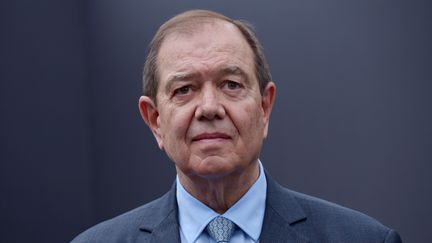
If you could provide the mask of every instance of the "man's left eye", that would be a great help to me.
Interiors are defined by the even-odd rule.
[[[224,87],[225,87],[231,90],[234,90],[240,88],[241,86],[240,84],[236,82],[231,80],[227,80],[226,82],[225,80]]]

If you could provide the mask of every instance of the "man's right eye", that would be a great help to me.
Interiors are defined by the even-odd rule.
[[[189,85],[185,86],[183,86],[177,89],[175,89],[174,94],[175,95],[183,95],[188,94],[191,90],[191,86]]]

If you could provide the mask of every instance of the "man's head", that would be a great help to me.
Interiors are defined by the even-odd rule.
[[[176,165],[178,173],[190,177],[212,178],[250,171],[256,167],[263,140],[267,134],[269,118],[275,94],[275,85],[269,79],[259,83],[256,73],[256,53],[238,26],[227,20],[220,17],[200,17],[204,14],[220,15],[209,12],[198,11],[194,17],[194,12],[188,12],[175,17],[166,23],[161,28],[183,15],[193,16],[182,21],[163,36],[163,40],[159,43],[157,55],[153,58],[157,68],[154,75],[157,81],[155,94],[148,93],[140,98],[140,110],[144,120],[151,129],[159,145]],[[146,65],[153,60],[147,60]]]

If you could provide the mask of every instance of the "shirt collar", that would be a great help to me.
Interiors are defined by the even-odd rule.
[[[260,174],[257,180],[240,200],[237,202],[222,215],[235,223],[244,232],[255,241],[257,241],[260,235],[264,217],[267,186],[264,170],[260,160],[259,162]],[[184,235],[188,242],[194,242],[200,235],[209,222],[216,217],[220,215],[188,193],[181,184],[177,176],[176,183],[177,184],[176,191],[177,201],[179,212],[179,223]]]

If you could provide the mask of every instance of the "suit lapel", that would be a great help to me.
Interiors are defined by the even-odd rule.
[[[288,242],[309,242],[308,238],[296,229],[293,225],[299,224],[306,220],[306,215],[296,200],[287,190],[278,184],[266,173],[267,183],[267,190],[266,209],[264,219],[262,232],[260,238],[261,243],[273,242],[277,243]]]
[[[175,182],[170,191],[158,201],[155,205],[155,207],[150,210],[150,215],[144,217],[143,221],[140,226],[140,231],[134,243],[142,243],[153,242],[157,243],[162,242],[168,242],[173,243],[180,242],[179,232],[178,213],[178,209],[176,199],[176,188]]]
[[[171,213],[160,225],[153,230],[152,235],[150,242],[158,243],[163,242],[180,242],[179,235],[179,226],[176,213]]]

